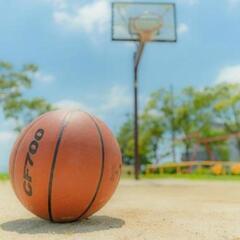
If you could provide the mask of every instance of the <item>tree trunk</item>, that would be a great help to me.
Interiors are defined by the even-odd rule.
[[[240,156],[240,138],[237,138],[237,144],[239,156]],[[239,160],[240,160],[240,159],[239,158]]]
[[[155,161],[158,165],[159,161],[157,152],[158,150],[158,145],[159,144],[155,143],[153,145],[153,152]]]
[[[185,142],[185,149],[186,161],[190,161],[190,145],[186,140]]]

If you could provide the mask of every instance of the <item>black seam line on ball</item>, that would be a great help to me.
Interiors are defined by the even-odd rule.
[[[76,220],[80,219],[81,217],[85,215],[92,206],[96,198],[100,188],[102,182],[105,162],[105,151],[103,137],[99,126],[94,118],[94,117],[89,114],[85,112],[84,113],[86,114],[91,118],[95,125],[98,133],[101,145],[101,171],[98,183],[97,184],[96,190],[91,201],[87,207]]]
[[[16,160],[20,146],[24,139],[27,134],[35,125],[37,123],[44,117],[47,115],[45,114],[41,115],[36,121],[31,122],[28,129],[26,129],[26,131],[19,141],[13,158],[12,169],[10,169],[11,173],[11,179],[13,188],[17,196],[18,196],[15,185],[15,166]]]
[[[54,172],[56,164],[58,153],[60,145],[63,135],[64,131],[66,127],[69,122],[70,117],[72,113],[73,112],[68,112],[65,116],[63,120],[62,125],[59,132],[55,148],[52,162],[51,166],[49,182],[48,187],[48,213],[50,221],[54,222],[52,211],[51,200],[52,202],[52,188]]]

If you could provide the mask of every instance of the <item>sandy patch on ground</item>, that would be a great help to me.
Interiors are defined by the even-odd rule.
[[[152,180],[136,182],[129,180],[123,180],[111,201],[99,213],[88,220],[67,224],[53,224],[35,217],[21,206],[12,191],[9,182],[0,183],[0,240],[14,239],[25,240],[31,239],[50,240],[88,240],[92,239],[103,240],[113,240],[117,239],[122,240],[152,240],[156,239],[169,240],[240,240],[240,183],[234,182],[205,182],[166,180]]]

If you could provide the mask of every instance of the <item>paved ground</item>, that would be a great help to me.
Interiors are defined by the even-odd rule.
[[[87,240],[91,239],[104,240],[153,240],[157,239],[168,240],[240,240],[240,183],[222,182],[203,182],[167,180],[160,180],[135,182],[130,180],[123,180],[120,185],[117,192],[107,206],[96,215],[88,220],[69,224],[54,224],[38,219],[25,210],[19,203],[12,191],[8,182],[0,183],[0,240],[15,239],[23,240],[33,239],[50,240],[54,239],[71,240]]]

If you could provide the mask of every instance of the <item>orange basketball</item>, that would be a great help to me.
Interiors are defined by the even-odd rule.
[[[110,198],[116,188],[119,181],[121,169],[121,153],[117,142],[113,135],[104,123],[95,117],[87,113],[79,111],[71,111],[59,110],[46,113],[38,118],[23,130],[16,142],[13,148],[10,159],[10,174],[12,185],[17,196],[24,206],[33,213],[41,218],[48,219],[54,222],[69,222],[88,217],[103,207]]]

